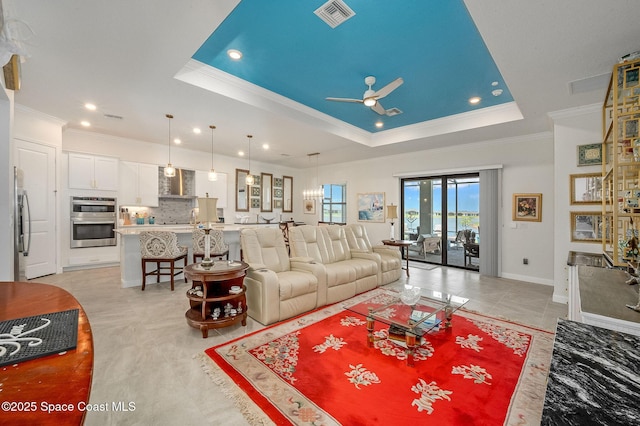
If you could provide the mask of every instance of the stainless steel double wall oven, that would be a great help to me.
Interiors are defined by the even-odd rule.
[[[116,198],[94,197],[82,197],[72,196],[71,201],[71,248],[97,247],[106,246],[116,246],[116,236],[114,231],[117,221],[117,211]]]

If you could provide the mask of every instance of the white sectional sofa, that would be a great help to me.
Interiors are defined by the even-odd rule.
[[[289,241],[292,258],[306,259],[322,265],[324,269],[323,273],[326,284],[326,305],[347,299],[365,291],[378,287],[378,264],[368,253],[352,252],[346,239],[346,228],[340,225],[318,226],[305,225],[291,228],[289,232]]]
[[[261,228],[257,229],[242,229],[241,234],[242,259],[250,265],[243,283],[247,288],[246,292],[248,311],[248,315],[262,324],[266,325],[287,319],[325,304],[324,297],[320,297],[326,295],[326,283],[323,278],[323,266],[314,263],[308,259],[297,259],[289,257],[282,232],[277,228]]]
[[[352,255],[356,253],[368,254],[370,259],[374,260],[378,265],[378,285],[384,285],[395,281],[400,278],[402,271],[402,257],[400,252],[396,247],[381,245],[372,245],[367,234],[366,227],[362,224],[350,224],[345,226],[345,230],[347,239]]]
[[[325,305],[343,301],[358,294],[397,280],[401,276],[402,266],[399,250],[392,247],[371,246],[365,228],[360,224],[351,226],[334,225],[324,226],[297,226],[289,229],[289,239],[290,255],[287,250],[282,232],[276,228],[262,228],[242,229],[240,239],[243,260],[250,265],[245,279],[248,313],[252,318],[265,325],[284,320]]]

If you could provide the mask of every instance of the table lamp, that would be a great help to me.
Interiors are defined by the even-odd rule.
[[[394,220],[398,218],[397,210],[397,206],[392,204],[387,206],[387,216],[390,220],[391,228],[391,235],[390,240],[395,240],[394,224]]]
[[[205,237],[205,247],[204,258],[201,263],[201,266],[206,269],[210,268],[213,264],[213,263],[210,257],[210,238],[211,222],[215,223],[219,221],[217,214],[217,198],[209,198],[208,193],[206,193],[206,198],[200,197],[198,199],[198,205],[199,209],[198,218],[199,222],[206,222],[206,226],[204,227]]]

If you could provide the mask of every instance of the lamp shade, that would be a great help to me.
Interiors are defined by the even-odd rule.
[[[198,209],[199,207],[198,220],[201,222],[218,222],[217,209],[217,198],[201,197],[198,200]]]
[[[397,206],[392,204],[387,206],[387,218],[393,220],[398,218],[397,210]]]

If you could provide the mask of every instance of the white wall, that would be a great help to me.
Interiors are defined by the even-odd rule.
[[[567,288],[568,272],[566,261],[570,250],[594,253],[602,253],[602,247],[600,243],[579,243],[571,242],[570,227],[570,211],[601,211],[601,206],[595,205],[570,205],[570,174],[601,173],[602,166],[577,166],[577,145],[602,143],[602,111],[600,103],[590,106],[557,112],[550,114],[554,122],[554,135],[555,139],[554,150],[555,163],[554,168],[556,191],[556,207],[555,212],[556,234],[554,240],[554,253],[555,258],[554,279],[555,286],[553,300],[557,302],[568,302]]]
[[[553,285],[554,186],[553,173],[553,139],[550,132],[520,138],[477,143],[449,148],[427,150],[388,157],[334,165],[320,168],[319,177],[321,183],[347,183],[348,223],[357,222],[356,199],[358,193],[375,192],[385,192],[385,204],[398,204],[400,199],[400,180],[393,175],[415,172],[416,176],[436,171],[445,172],[458,169],[478,169],[483,166],[503,164],[502,191],[503,204],[502,213],[502,277]],[[542,223],[511,222],[511,207],[512,193],[543,193]],[[366,225],[373,244],[389,237],[390,223],[371,223]],[[529,259],[529,265],[522,265],[523,256]],[[514,229],[512,223],[518,225]]]

